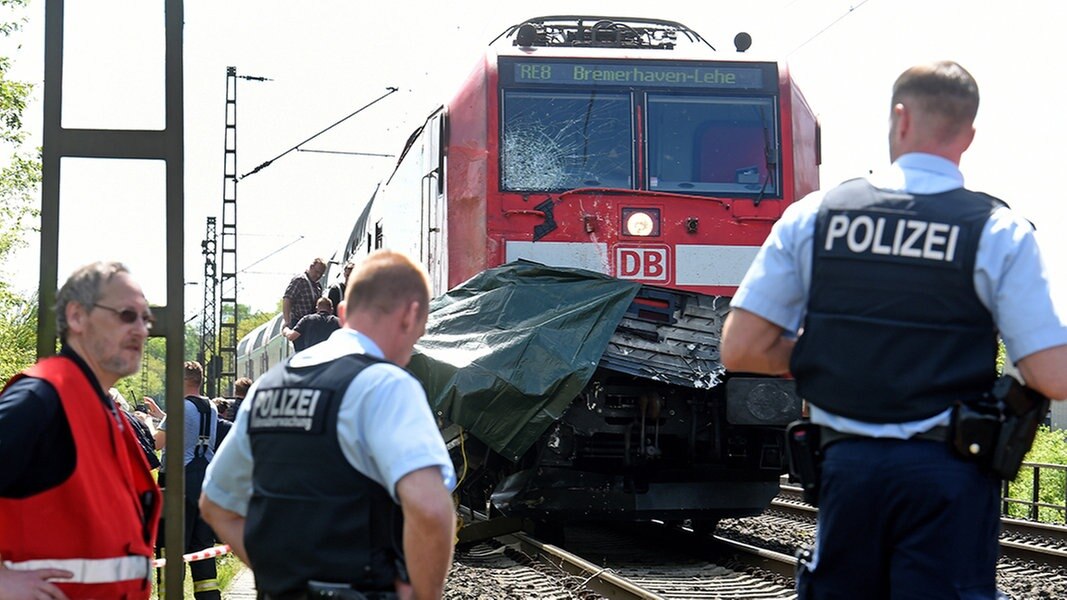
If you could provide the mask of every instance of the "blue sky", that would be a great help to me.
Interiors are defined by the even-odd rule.
[[[244,173],[382,94],[389,85],[401,90],[308,146],[316,148],[395,154],[409,133],[460,84],[487,43],[507,27],[530,16],[583,13],[664,18],[684,22],[720,48],[729,48],[735,32],[748,31],[755,38],[751,55],[785,59],[823,125],[822,188],[887,164],[888,95],[895,76],[916,61],[955,59],[976,75],[982,94],[976,141],[961,164],[969,187],[1000,196],[1035,223],[1055,283],[1067,288],[1066,241],[1057,231],[1067,214],[1056,177],[1063,171],[1058,155],[1067,133],[1067,121],[1059,104],[1067,89],[1057,64],[1067,49],[1060,27],[1067,19],[1067,3],[1045,0],[975,2],[962,0],[753,0],[726,9],[721,3],[660,2],[652,13],[646,3],[627,0],[575,2],[547,0],[530,9],[499,2],[414,0],[374,4],[337,0],[300,3],[276,0],[187,1],[185,18],[186,132],[186,272],[188,281],[202,281],[203,263],[200,247],[206,215],[221,215],[225,67],[235,65],[240,73],[271,77],[275,81],[238,83],[238,171]],[[293,153],[238,185],[240,300],[262,310],[273,307],[290,276],[302,270],[313,256],[331,256],[379,179],[392,164],[388,159]],[[65,126],[156,127],[162,123],[162,0],[67,0],[68,21]],[[60,276],[91,257],[118,258],[129,263],[154,303],[164,301],[163,173],[161,164],[68,160],[63,167]],[[43,0],[29,8],[27,29],[4,44],[3,51],[15,59],[14,76],[37,83],[42,78]],[[22,254],[12,280],[23,289],[36,286],[37,247],[33,246]],[[39,144],[41,89],[25,120]],[[186,315],[200,310],[201,287],[187,286]]]

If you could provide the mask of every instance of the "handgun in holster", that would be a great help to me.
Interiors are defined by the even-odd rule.
[[[1043,422],[1049,410],[1050,400],[1040,393],[1021,384],[1011,376],[1001,376],[994,384],[990,395],[1003,407],[1004,417],[990,466],[995,473],[1005,480],[1014,480],[1027,453],[1033,444],[1038,426]]]
[[[1050,401],[1040,393],[1021,384],[1010,375],[998,377],[991,389],[978,403],[957,405],[953,418],[953,445],[960,455],[975,460],[1004,480],[1014,480],[1026,454],[1032,445],[1038,428],[1048,412]]]
[[[786,444],[790,479],[799,482],[802,488],[804,501],[813,506],[818,505],[821,470],[821,465],[823,457],[820,442],[820,426],[812,423],[807,420],[798,420],[788,425],[786,430],[787,446]]]

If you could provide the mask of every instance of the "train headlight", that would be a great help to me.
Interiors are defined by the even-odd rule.
[[[625,235],[642,237],[658,236],[660,228],[660,213],[659,209],[649,208],[635,209],[637,208],[625,208],[622,210],[623,232]]]
[[[772,378],[734,377],[727,381],[726,393],[727,397],[727,420],[733,425],[785,425],[801,417],[801,401],[795,390],[795,382],[791,380]]]

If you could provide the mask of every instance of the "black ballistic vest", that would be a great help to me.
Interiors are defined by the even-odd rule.
[[[875,423],[899,423],[932,417],[959,401],[973,400],[991,388],[996,372],[997,335],[992,316],[975,293],[973,274],[979,237],[992,211],[1005,203],[988,195],[960,189],[938,194],[922,195],[878,190],[860,178],[845,183],[825,194],[816,222],[812,278],[806,320],[790,362],[800,395],[818,407],[844,417]]]
[[[246,547],[260,592],[271,594],[304,590],[309,580],[349,584],[360,590],[391,590],[402,566],[402,513],[385,488],[354,469],[344,457],[337,436],[338,412],[345,390],[360,371],[379,360],[355,353],[321,365],[299,368],[290,367],[288,360],[268,371],[259,383],[248,420],[253,459],[253,491],[248,510],[245,533]]]

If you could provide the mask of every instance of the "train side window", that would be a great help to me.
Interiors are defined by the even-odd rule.
[[[271,331],[268,337],[268,340],[273,339],[280,334],[284,321],[281,317],[276,317],[271,327]]]

